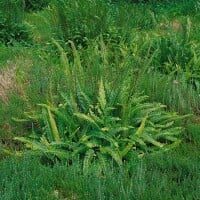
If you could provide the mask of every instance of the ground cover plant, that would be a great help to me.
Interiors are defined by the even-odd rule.
[[[58,0],[44,1],[0,1],[3,26],[0,48],[0,153],[0,168],[5,176],[0,179],[0,195],[2,199],[198,199],[199,189],[199,167],[200,158],[198,154],[199,148],[199,98],[200,90],[199,81],[200,53],[200,28],[199,20],[200,2],[192,0],[186,1],[113,1],[104,0],[96,1],[64,1]],[[12,23],[20,26],[20,30],[14,31],[6,27],[13,27]]]

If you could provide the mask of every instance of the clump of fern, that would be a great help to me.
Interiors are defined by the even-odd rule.
[[[24,143],[29,150],[30,153],[45,156],[52,160],[57,159],[71,161],[78,157],[83,161],[83,168],[85,173],[92,162],[99,163],[104,166],[107,160],[112,160],[120,166],[126,161],[128,161],[134,157],[140,157],[145,154],[168,150],[176,146],[180,143],[180,135],[183,131],[182,127],[176,125],[176,121],[186,116],[178,116],[177,113],[170,113],[165,111],[165,106],[159,103],[149,103],[146,96],[142,96],[134,92],[132,76],[127,76],[128,71],[124,69],[124,73],[118,74],[111,73],[109,66],[109,55],[108,50],[102,39],[100,41],[100,48],[96,48],[95,59],[99,58],[100,64],[97,62],[93,69],[88,65],[84,65],[84,60],[72,41],[69,41],[73,55],[73,60],[69,61],[66,53],[56,40],[52,40],[59,50],[61,63],[60,70],[66,75],[66,81],[65,90],[62,90],[59,102],[55,103],[37,104],[40,108],[37,112],[33,111],[25,113],[26,118],[22,121],[32,124],[32,133],[24,137],[16,137],[15,139]]]
[[[40,113],[26,113],[27,120],[31,122],[35,121],[40,123],[41,128],[36,130],[33,126],[32,135],[25,137],[16,137],[15,139],[24,143],[30,150],[34,154],[45,155],[52,159],[57,158],[61,160],[70,160],[79,156],[83,161],[83,166],[86,170],[91,161],[105,163],[107,159],[113,159],[118,165],[122,165],[124,161],[128,161],[133,156],[139,157],[147,153],[169,150],[180,143],[179,135],[183,132],[183,128],[175,125],[175,121],[184,118],[174,113],[169,113],[164,110],[165,106],[158,103],[150,103],[146,102],[147,96],[127,96],[128,88],[123,85],[117,100],[113,101],[115,94],[112,90],[112,95],[106,86],[106,82],[100,79],[98,85],[98,93],[97,97],[92,97],[83,91],[85,90],[79,84],[75,95],[66,93],[62,94],[63,98],[63,103],[56,106],[45,104],[39,104],[41,111]]]

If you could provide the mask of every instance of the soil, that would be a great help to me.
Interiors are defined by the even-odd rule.
[[[15,71],[16,67],[15,66],[9,67],[11,66],[4,68],[0,73],[0,98],[5,104],[9,104],[8,96],[7,95],[9,90],[12,89],[16,88],[15,77]]]

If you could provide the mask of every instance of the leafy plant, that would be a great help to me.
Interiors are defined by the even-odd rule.
[[[35,121],[39,122],[41,128],[38,132],[34,127],[33,134],[28,137],[16,137],[15,139],[24,143],[29,148],[33,154],[37,154],[49,156],[52,160],[55,157],[62,160],[68,160],[78,156],[84,160],[84,168],[87,168],[89,163],[96,160],[100,160],[113,159],[118,165],[122,165],[123,161],[129,159],[132,155],[139,156],[149,152],[154,152],[158,150],[165,151],[170,149],[180,143],[179,134],[184,130],[180,127],[174,126],[175,121],[184,118],[174,113],[168,113],[163,110],[165,106],[155,103],[145,103],[146,97],[137,97],[131,96],[125,103],[123,100],[125,93],[120,93],[121,97],[115,104],[111,104],[108,95],[110,90],[106,90],[102,78],[99,83],[98,97],[92,99],[79,88],[76,101],[72,95],[63,94],[64,102],[57,107],[45,104],[38,104],[42,109],[42,113],[26,113],[27,117],[30,121]]]
[[[20,42],[25,41],[29,39],[29,32],[27,28],[25,26],[22,21],[23,19],[23,1],[21,0],[16,1],[12,0],[7,0],[9,1],[1,1],[0,4],[0,43],[6,44],[7,45],[14,44],[15,41]]]
[[[26,117],[25,121],[32,124],[32,134],[26,137],[16,137],[15,139],[21,141],[30,149],[33,154],[45,155],[51,159],[70,160],[79,156],[83,161],[83,168],[87,171],[89,163],[94,162],[105,163],[107,159],[113,159],[118,165],[122,165],[124,161],[128,160],[132,157],[140,157],[147,153],[169,150],[180,143],[179,136],[184,129],[176,125],[175,121],[180,120],[186,116],[178,116],[177,113],[169,113],[164,110],[166,107],[158,103],[149,103],[146,101],[147,97],[138,95],[134,91],[132,77],[135,69],[126,70],[126,62],[114,68],[110,67],[111,62],[108,57],[112,54],[101,38],[98,44],[97,42],[91,47],[84,51],[84,58],[81,50],[77,50],[73,42],[69,40],[74,58],[69,61],[66,53],[57,41],[53,40],[60,53],[60,59],[61,63],[58,70],[65,75],[65,88],[61,94],[62,98],[56,104],[53,97],[47,104],[39,104],[40,110],[33,112],[25,113]],[[85,54],[86,50],[94,54]],[[124,50],[123,55],[126,59],[126,51]],[[90,62],[95,65],[92,69]],[[92,59],[86,62],[87,58]],[[95,46],[95,50],[91,48]],[[121,69],[123,73],[119,73]]]

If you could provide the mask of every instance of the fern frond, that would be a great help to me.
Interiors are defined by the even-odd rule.
[[[48,118],[52,133],[55,141],[60,141],[61,140],[58,130],[55,120],[49,108],[47,109],[48,115],[49,118]]]
[[[74,63],[77,70],[77,74],[78,73],[81,75],[83,75],[83,69],[80,58],[79,54],[77,50],[73,41],[69,40],[68,42],[69,42],[72,48],[74,59]]]
[[[28,138],[22,137],[16,137],[13,139],[21,142],[24,143],[26,147],[30,149],[36,151],[34,150],[38,150],[42,152],[46,152],[47,150],[47,146],[46,146],[43,144],[39,142]]]
[[[82,90],[80,85],[81,84],[77,83],[77,104],[81,111],[85,113],[88,112],[89,108],[91,104],[91,101],[84,91]]]
[[[109,154],[113,159],[114,160],[115,160],[118,165],[121,166],[123,163],[120,155],[118,151],[119,150],[113,149],[110,147],[100,147],[100,152],[104,154]]]
[[[92,110],[93,109],[89,109],[89,114],[94,120],[95,121],[99,124],[103,125],[104,122],[103,121],[101,118],[102,117],[97,116]]]
[[[113,135],[113,136],[122,132],[123,133],[128,131],[132,128],[134,128],[130,126],[128,127],[122,127],[112,128],[109,132],[109,134]]]
[[[161,132],[155,135],[155,136],[157,139],[161,138],[165,138],[167,136],[176,136],[180,135],[183,131],[183,128],[181,127],[174,127],[176,128],[172,128],[165,130],[159,131]]]
[[[102,110],[104,111],[105,108],[107,104],[105,90],[103,82],[103,81],[101,78],[99,85],[99,92],[98,101],[100,104]]]
[[[65,52],[61,45],[53,38],[52,37],[52,42],[56,45],[59,51],[60,55],[60,59],[62,64],[65,68],[65,73],[68,80],[71,76],[71,73],[70,68],[69,61]]]
[[[135,134],[136,136],[141,137],[139,136],[143,133],[145,126],[148,116],[147,114],[143,119],[140,125]]]
[[[158,147],[161,148],[165,145],[157,141],[152,137],[148,134],[147,133],[143,133],[141,136],[144,140],[146,142],[153,144],[153,145]]]
[[[118,142],[113,138],[112,139],[112,135],[108,134],[105,134],[105,132],[96,131],[92,131],[89,133],[91,137],[93,137],[97,138],[102,139],[108,142],[112,145],[118,148],[119,146]]]
[[[86,174],[88,173],[89,169],[90,165],[91,167],[91,162],[94,157],[94,150],[90,149],[85,153],[85,156],[83,162],[83,173]]]
[[[120,151],[120,155],[123,159],[127,154],[127,153],[133,149],[133,147],[136,143],[133,139],[131,140],[129,140],[128,144],[124,147],[125,148]]]
[[[148,123],[154,128],[161,129],[159,128],[165,129],[171,127],[174,123],[174,121],[169,122],[165,124],[156,124],[150,121]]]
[[[96,122],[89,116],[82,113],[74,113],[74,115],[80,119],[82,119],[88,122],[93,126],[94,126],[99,129],[100,129],[100,128]]]

